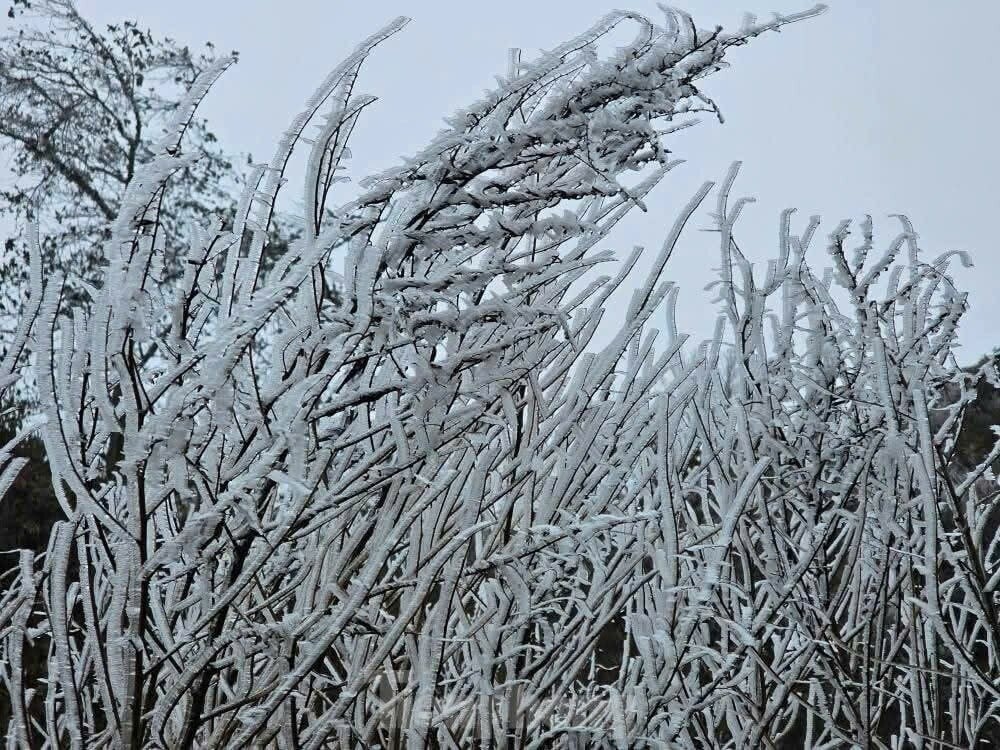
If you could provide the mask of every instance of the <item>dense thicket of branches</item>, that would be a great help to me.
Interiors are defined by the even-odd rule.
[[[138,169],[104,248],[108,264],[89,309],[62,316],[59,279],[42,279],[36,239],[33,282],[14,350],[0,368],[0,386],[15,382],[20,352],[36,353],[45,443],[63,513],[43,556],[23,551],[0,597],[0,677],[13,697],[10,746],[129,747],[846,747],[975,747],[995,736],[1000,663],[991,461],[964,471],[951,459],[975,378],[956,367],[951,349],[965,300],[948,278],[948,255],[925,263],[909,223],[879,251],[871,221],[832,228],[825,257],[812,249],[819,219],[794,232],[791,210],[781,215],[778,255],[762,274],[738,251],[733,231],[746,199],[731,198],[736,168],[717,189],[708,182],[683,206],[645,280],[630,279],[638,250],[608,277],[591,273],[614,256],[596,247],[675,165],[661,140],[685,112],[713,107],[696,86],[731,46],[814,11],[729,33],[698,31],[683,14],[668,13],[665,26],[619,12],[530,65],[516,61],[497,91],[450,119],[446,130],[404,166],[369,181],[354,201],[327,212],[323,203],[351,131],[370,98],[353,93],[361,63],[402,21],[371,37],[324,81],[246,193],[230,232],[216,221],[187,250],[184,278],[164,283],[158,209],[168,178],[188,162],[176,147],[194,108],[224,65],[201,77],[151,161]],[[670,321],[677,291],[663,276],[685,224],[713,192],[720,252],[719,323],[715,339],[692,351]],[[302,235],[270,269],[260,265],[266,229],[288,156],[299,142],[309,147]],[[635,288],[622,327],[607,347],[589,350],[609,296],[629,279]],[[639,31],[631,44],[603,57],[598,43],[626,21]],[[32,675],[23,656],[41,645],[49,654],[45,675]],[[18,473],[7,445],[0,490]],[[649,322],[665,308],[669,322],[661,338]],[[327,113],[307,143],[304,128],[322,109]],[[944,383],[957,395],[946,405],[934,402]]]

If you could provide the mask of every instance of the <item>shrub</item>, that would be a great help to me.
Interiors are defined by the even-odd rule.
[[[715,338],[693,352],[671,323],[661,343],[649,319],[677,296],[662,274],[686,223],[715,187],[708,182],[683,206],[647,278],[637,282],[623,324],[609,346],[588,351],[608,299],[629,278],[638,250],[610,277],[591,273],[614,256],[594,249],[673,167],[657,126],[711,104],[695,85],[731,47],[811,12],[728,33],[696,31],[685,15],[670,13],[663,28],[635,14],[616,13],[532,64],[518,65],[494,93],[458,114],[423,153],[364,184],[356,200],[327,212],[323,201],[368,98],[353,93],[362,61],[402,20],[368,39],[324,81],[246,193],[232,227],[212,222],[187,252],[184,279],[160,284],[164,245],[156,211],[165,183],[187,160],[176,148],[186,123],[224,64],[201,76],[151,160],[131,183],[105,249],[108,268],[88,310],[60,315],[60,280],[35,273],[16,348],[0,371],[9,386],[24,346],[33,352],[42,393],[42,435],[63,513],[42,556],[23,551],[0,603],[0,674],[11,698],[10,744],[145,747],[759,747],[895,747],[931,738],[970,748],[992,733],[999,680],[995,543],[983,535],[995,491],[982,481],[1000,449],[958,477],[948,467],[971,385],[950,353],[965,300],[947,276],[949,256],[922,262],[909,222],[880,254],[869,221],[852,251],[847,221],[828,236],[829,271],[815,271],[808,255],[820,221],[793,233],[791,210],[781,217],[779,253],[762,276],[739,251],[733,231],[746,199],[731,200],[736,167],[715,191],[721,313]],[[262,247],[285,165],[312,117],[328,111],[310,142],[302,235],[273,266],[261,268]],[[639,26],[634,42],[603,58],[596,44],[625,20]],[[24,653],[42,644],[50,656],[42,674],[32,674]],[[3,487],[18,473],[11,441]],[[947,404],[934,400],[943,382],[959,394]]]

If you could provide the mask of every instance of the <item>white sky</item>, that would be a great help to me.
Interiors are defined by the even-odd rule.
[[[828,231],[841,219],[873,214],[880,250],[899,229],[889,213],[906,213],[914,223],[929,257],[948,249],[970,250],[977,267],[955,270],[959,285],[970,292],[971,308],[961,330],[965,363],[1000,343],[1000,294],[994,288],[999,263],[995,227],[1000,206],[1000,147],[995,136],[998,104],[996,41],[1000,36],[1000,3],[995,0],[832,0],[828,14],[757,39],[730,54],[732,68],[704,81],[703,89],[721,105],[727,123],[708,121],[676,138],[671,149],[688,161],[651,196],[649,214],[636,214],[612,236],[611,246],[623,253],[639,243],[655,251],[683,201],[706,179],[721,180],[732,160],[744,161],[736,192],[758,197],[742,222],[741,247],[755,260],[775,255],[779,211],[788,205],[799,208],[799,223],[819,212]],[[202,110],[227,150],[268,158],[279,135],[317,83],[361,38],[400,13],[414,22],[378,50],[367,65],[358,90],[380,96],[356,130],[352,173],[356,180],[419,148],[442,127],[442,117],[477,97],[504,71],[509,47],[521,47],[526,59],[575,35],[614,6],[595,0],[451,0],[343,2],[339,0],[173,0],[169,3],[131,0],[78,0],[81,11],[99,23],[134,17],[154,31],[197,46],[211,39],[220,51],[239,49],[242,59],[216,86]],[[708,224],[706,208],[675,255],[667,274],[681,285],[678,322],[698,339],[709,335],[714,316],[703,288],[717,263],[710,236],[695,230]],[[737,27],[745,10],[765,17],[773,10],[792,12],[809,6],[808,0],[673,0],[693,14],[700,27]],[[634,0],[624,6],[661,20],[653,0]],[[817,243],[813,262],[825,266]]]

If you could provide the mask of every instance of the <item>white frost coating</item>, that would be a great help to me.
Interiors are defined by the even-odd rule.
[[[600,278],[593,269],[615,259],[598,246],[632,207],[653,209],[652,190],[675,166],[659,136],[679,130],[684,112],[715,108],[694,83],[721,65],[725,49],[817,10],[727,33],[697,30],[688,16],[668,11],[666,25],[618,12],[533,63],[518,59],[497,89],[453,117],[425,150],[368,182],[349,204],[327,208],[325,198],[369,98],[352,93],[364,58],[403,24],[401,19],[370,38],[323,82],[243,196],[231,234],[207,216],[182,279],[160,286],[155,273],[163,248],[148,235],[162,185],[183,162],[178,135],[226,61],[198,82],[153,159],[130,188],[107,250],[109,265],[89,311],[66,321],[59,309],[59,279],[43,279],[35,240],[31,291],[11,354],[0,365],[0,390],[13,388],[28,353],[35,356],[43,397],[38,420],[65,515],[44,556],[23,555],[0,596],[0,677],[12,700],[10,747],[546,747],[897,747],[944,727],[951,747],[982,745],[998,694],[1000,627],[993,594],[1000,583],[1000,548],[986,533],[997,486],[985,481],[1000,447],[969,473],[952,464],[956,437],[980,376],[959,372],[951,352],[965,300],[948,275],[949,255],[922,264],[909,224],[880,256],[871,220],[835,225],[828,244],[829,270],[815,259],[816,216],[794,228],[791,210],[779,217],[776,259],[758,274],[738,249],[735,223],[750,201],[733,196],[737,164],[715,197],[721,259],[716,335],[692,352],[676,326],[668,262],[713,185],[706,183],[681,210],[646,278],[636,281],[623,327],[600,352],[587,352],[613,291],[631,282],[639,248]],[[259,262],[271,209],[292,151],[325,106],[306,164],[304,235],[266,272]],[[17,488],[19,436],[0,451],[0,491]],[[635,22],[638,35],[612,54],[599,46],[613,28]],[[45,675],[32,672],[32,647],[53,655]],[[316,285],[341,278],[337,300]],[[649,320],[667,320],[665,346]],[[330,269],[332,250],[344,250],[344,266]]]

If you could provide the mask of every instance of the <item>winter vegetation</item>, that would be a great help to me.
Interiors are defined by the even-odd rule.
[[[992,361],[963,372],[952,353],[966,298],[947,274],[953,255],[925,258],[907,218],[877,233],[871,219],[827,225],[783,212],[773,261],[753,268],[738,246],[737,166],[717,185],[706,183],[679,210],[645,279],[632,272],[641,249],[622,259],[604,246],[615,225],[677,166],[665,144],[693,112],[716,110],[699,86],[735,45],[822,11],[822,7],[737,30],[699,30],[685,13],[667,10],[661,23],[620,11],[530,63],[516,55],[495,91],[449,119],[447,128],[401,167],[365,180],[347,204],[326,205],[370,98],[354,91],[366,56],[405,25],[400,18],[366,40],[321,83],[228,217],[207,211],[189,238],[163,225],[170,184],[199,157],[183,148],[197,106],[232,59],[209,64],[171,115],[161,138],[127,183],[79,305],[67,307],[65,273],[46,273],[38,221],[28,231],[32,273],[0,374],[8,393],[29,370],[37,383],[37,406],[0,452],[0,490],[9,491],[27,461],[15,449],[34,434],[42,439],[61,513],[43,553],[21,549],[0,579],[0,677],[9,706],[8,748],[642,748],[969,748],[994,746],[1000,736],[1000,627],[995,464],[1000,444],[973,465],[955,458],[964,421],[983,381],[997,384]],[[693,216],[707,208],[718,239],[718,324],[712,340],[692,346],[676,328],[669,261]],[[292,152],[307,154],[296,238],[276,253],[269,237],[273,210]],[[633,289],[624,324],[604,347],[593,340],[610,296],[619,288]],[[609,53],[601,45],[616,28],[634,28],[632,42]]]
[[[200,55],[168,37],[160,39],[131,20],[101,30],[81,15],[70,0],[12,0],[4,33],[0,34],[0,141],[12,179],[0,189],[0,220],[21,227],[38,222],[44,271],[65,271],[64,306],[70,311],[86,301],[85,285],[99,283],[105,262],[103,243],[108,240],[126,188],[135,178],[139,167],[154,157],[154,147],[189,87],[213,62],[215,50],[210,43]],[[217,213],[232,221],[242,175],[235,156],[226,154],[204,120],[192,117],[185,129],[184,152],[194,158],[172,173],[160,206],[158,230],[165,239],[164,267],[168,279],[182,275],[183,248],[193,240],[189,229]],[[7,350],[28,289],[29,253],[26,232],[5,239],[0,268],[0,350]],[[268,259],[281,250],[295,230],[278,214],[270,226]],[[21,392],[31,393],[30,377],[20,384]]]

